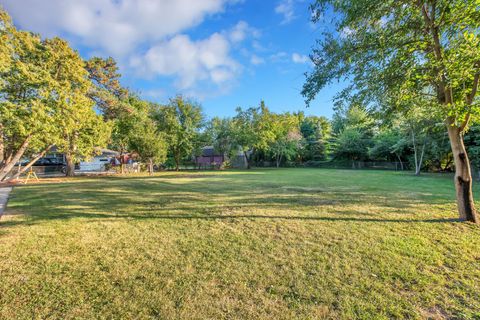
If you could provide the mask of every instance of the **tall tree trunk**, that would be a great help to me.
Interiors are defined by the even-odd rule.
[[[151,158],[149,159],[148,168],[149,174],[150,176],[153,175],[153,161]]]
[[[23,142],[13,157],[9,157],[2,167],[1,166],[0,175],[0,181],[3,181],[7,175],[21,158],[27,149],[32,137],[28,136]]]
[[[75,176],[75,165],[74,161],[73,156],[70,152],[68,152],[65,154],[66,162],[66,175],[67,177],[71,177]]]
[[[460,219],[476,223],[480,223],[480,219],[475,209],[472,188],[472,179],[470,167],[470,164],[463,140],[463,134],[459,128],[452,125],[452,121],[448,121],[448,133],[454,159],[455,167],[455,174],[454,181],[456,192],[457,207],[459,212]]]
[[[19,178],[21,174],[22,174],[28,170],[30,168],[41,158],[45,156],[45,154],[55,145],[50,145],[40,153],[34,158],[25,166],[22,168],[14,175],[6,180],[6,181],[10,181]]]
[[[422,148],[419,160],[418,159],[418,163],[414,164],[416,165],[416,170],[415,175],[418,176],[420,175],[423,161],[424,156],[425,152],[426,140],[422,146]],[[415,161],[417,161],[417,157],[415,155]]]
[[[4,153],[5,149],[4,142],[3,130],[3,126],[4,125],[0,124],[0,168],[3,164],[3,163],[5,155]]]
[[[124,153],[122,149],[120,156],[120,168],[122,176],[124,173],[125,175],[125,170],[124,157]]]
[[[176,152],[174,156],[176,166],[175,171],[179,171],[180,157],[178,153]]]
[[[251,167],[250,160],[248,156],[247,151],[244,151],[244,154],[247,165],[247,169],[251,169]]]
[[[405,170],[404,169],[403,163],[400,156],[397,154],[396,155],[400,163],[401,171]]]
[[[418,149],[416,143],[415,134],[413,128],[412,129],[412,140],[414,151],[415,172],[415,175],[418,176],[420,175],[422,166],[425,149],[426,143],[426,141],[424,141],[421,152],[420,157],[419,159],[418,156]]]

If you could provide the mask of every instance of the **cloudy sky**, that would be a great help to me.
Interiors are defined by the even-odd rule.
[[[308,0],[79,0],[0,0],[0,4],[9,12],[18,27],[40,33],[43,37],[60,36],[69,40],[72,46],[86,58],[93,56],[113,56],[119,63],[123,77],[123,84],[150,101],[164,102],[179,92],[201,102],[207,115],[231,116],[237,106],[248,107],[257,105],[262,98],[274,112],[303,110],[308,114],[331,116],[332,110],[332,96],[343,86],[336,84],[323,90],[310,108],[306,109],[300,92],[304,81],[304,73],[312,67],[307,56],[315,40],[321,36],[322,26],[311,25]]]

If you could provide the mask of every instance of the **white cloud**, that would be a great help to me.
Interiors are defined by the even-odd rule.
[[[292,56],[292,60],[294,63],[303,64],[308,63],[309,61],[309,57],[305,55],[302,55],[297,53],[293,53]]]
[[[131,67],[136,69],[137,73],[146,76],[176,76],[175,86],[179,89],[184,90],[194,88],[199,81],[206,81],[217,85],[221,85],[235,78],[241,70],[241,66],[234,60],[230,56],[230,43],[226,37],[219,33],[215,33],[208,38],[197,41],[192,41],[188,35],[178,35],[168,40],[159,43],[147,50],[144,54],[134,56],[131,60]]]
[[[199,24],[208,16],[222,11],[227,3],[235,3],[239,0],[203,0],[199,1],[183,0],[81,0],[50,0],[46,1],[36,0],[2,0],[2,4],[21,27],[40,33],[45,36],[61,35],[65,33],[80,41],[82,44],[99,49],[109,54],[124,55],[133,51],[140,45],[153,41],[157,41],[176,34]]]
[[[254,54],[253,54],[250,59],[250,62],[254,65],[259,65],[265,63],[265,60],[262,58]]]
[[[238,43],[243,41],[248,37],[258,38],[260,36],[260,32],[256,29],[250,26],[244,21],[239,21],[228,33],[228,37],[232,43]]]
[[[286,24],[290,22],[296,18],[295,14],[295,10],[294,6],[295,2],[294,0],[281,0],[275,8],[275,12],[283,16],[282,24]]]
[[[269,56],[269,59],[273,62],[283,62],[288,61],[288,54],[285,52],[281,51],[281,52],[276,53]]]
[[[70,39],[75,46],[86,46],[90,52],[99,55],[111,55],[126,69],[121,71],[135,74],[138,78],[153,79],[159,76],[172,77],[176,89],[201,92],[205,88],[215,91],[219,86],[223,90],[233,83],[242,70],[241,65],[232,57],[231,46],[238,46],[248,38],[256,38],[260,36],[260,32],[244,21],[240,21],[230,29],[216,32],[203,39],[192,39],[184,32],[202,23],[208,17],[221,12],[229,5],[241,3],[245,0],[20,0],[0,0],[5,9],[10,13],[17,25],[47,37],[58,35]],[[157,90],[143,93],[153,98],[160,96],[164,93]]]

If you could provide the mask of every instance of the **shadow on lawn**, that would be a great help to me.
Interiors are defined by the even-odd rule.
[[[411,213],[422,204],[444,204],[451,201],[440,196],[423,196],[419,189],[415,196],[397,191],[373,192],[360,186],[349,190],[326,186],[308,187],[308,181],[292,181],[293,185],[286,187],[284,181],[251,179],[253,175],[229,175],[201,174],[196,177],[209,180],[193,179],[185,183],[171,180],[175,178],[192,178],[185,174],[180,175],[144,177],[106,177],[99,179],[79,179],[69,183],[57,183],[26,186],[17,189],[11,202],[13,210],[27,214],[24,219],[0,221],[0,225],[5,227],[23,224],[34,224],[52,220],[65,220],[79,218],[98,220],[122,219],[145,220],[149,219],[178,220],[196,219],[215,220],[256,219],[286,220],[399,223],[438,223],[455,222],[460,220],[436,218],[427,219]],[[374,213],[365,213],[344,208],[353,205],[370,205]],[[274,215],[268,214],[262,215],[255,211],[272,209],[279,213]],[[292,216],[292,210],[299,213]],[[406,217],[398,218],[399,214]],[[311,215],[314,210],[317,215]]]
[[[92,219],[92,222],[103,221],[108,221],[113,219],[136,220],[226,220],[234,221],[237,220],[286,220],[309,221],[341,222],[378,223],[452,223],[461,222],[460,219],[437,218],[431,219],[392,219],[368,218],[346,217],[307,216],[255,215],[200,215],[178,214],[152,215],[122,215],[108,214],[80,213],[76,212],[74,213],[66,213],[62,215],[50,215],[46,216],[30,215],[27,220],[0,221],[0,227],[11,227],[19,225],[32,225],[51,220],[67,220],[80,218],[85,219]]]

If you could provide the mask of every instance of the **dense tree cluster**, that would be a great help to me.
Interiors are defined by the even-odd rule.
[[[306,166],[359,168],[367,164],[403,170],[411,170],[418,176],[422,170],[439,172],[454,171],[453,157],[448,138],[443,125],[432,120],[430,114],[418,115],[412,118],[400,113],[388,116],[381,113],[368,111],[367,108],[354,104],[344,108],[338,107],[331,120],[324,117],[306,116],[302,113],[272,113],[262,101],[259,107],[244,109],[238,108],[233,118],[215,118],[208,122],[202,132],[205,138],[200,140],[203,145],[213,145],[219,154],[233,155],[243,154],[249,166]],[[480,131],[479,126],[473,125],[466,135],[466,146],[471,151],[473,167],[479,169],[478,144]]]

